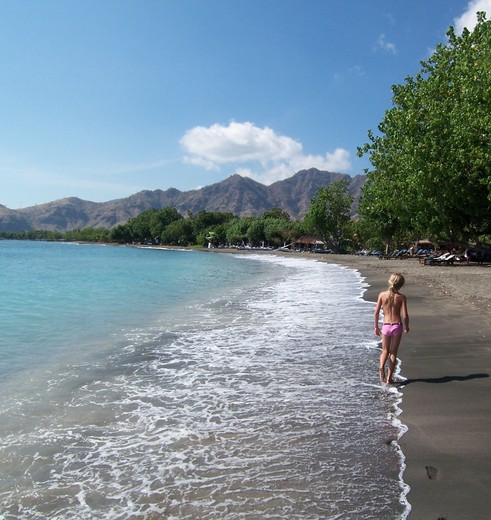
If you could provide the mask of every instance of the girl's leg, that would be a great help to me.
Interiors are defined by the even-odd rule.
[[[389,360],[387,376],[387,383],[393,383],[393,374],[395,367],[397,359],[397,355],[398,349],[402,338],[402,334],[397,336],[392,336],[392,341],[390,345],[389,352]]]
[[[386,383],[385,370],[385,366],[387,359],[389,355],[391,344],[391,336],[382,335],[382,351],[380,355],[379,370],[379,376],[382,383]]]

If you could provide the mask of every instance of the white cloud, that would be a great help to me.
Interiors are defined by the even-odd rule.
[[[459,17],[454,20],[454,26],[456,34],[461,34],[465,26],[469,31],[472,31],[477,23],[477,18],[476,13],[480,11],[486,11],[487,19],[491,19],[491,0],[471,0],[468,4],[465,12]]]
[[[339,148],[324,155],[304,155],[301,143],[290,137],[278,134],[269,127],[260,128],[249,122],[232,122],[227,126],[217,124],[207,127],[197,126],[187,131],[180,141],[187,154],[184,159],[185,162],[201,166],[207,169],[217,169],[226,164],[234,164],[236,172],[243,176],[251,177],[260,182],[267,184],[290,177],[299,170],[314,167],[323,170],[338,172],[348,171],[351,166],[349,151]]]
[[[351,165],[349,152],[341,148],[336,148],[333,153],[326,153],[324,156],[320,155],[305,155],[293,157],[289,164],[294,166],[296,171],[313,167],[323,170],[331,171],[333,172],[346,171],[350,169]]]
[[[378,38],[375,46],[375,50],[381,49],[392,54],[397,54],[397,50],[395,44],[386,40],[386,38],[385,34],[380,34]]]
[[[231,122],[227,127],[215,124],[208,128],[199,126],[187,131],[180,142],[191,155],[190,162],[198,160],[198,164],[212,166],[222,164],[236,162],[256,161],[265,162],[277,160],[283,160],[293,155],[301,153],[302,145],[293,139],[285,136],[278,135],[270,128],[259,128],[248,122],[243,123]]]

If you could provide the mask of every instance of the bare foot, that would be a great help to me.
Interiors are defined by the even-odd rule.
[[[380,381],[381,383],[385,383],[386,382],[385,371],[384,367],[380,367],[379,370]]]

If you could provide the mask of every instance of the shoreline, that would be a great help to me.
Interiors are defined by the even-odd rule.
[[[489,518],[491,503],[488,490],[491,486],[491,444],[488,439],[491,428],[491,401],[488,397],[491,385],[491,265],[421,265],[416,258],[381,260],[376,257],[349,255],[255,251],[228,249],[197,249],[205,252],[240,254],[270,254],[299,257],[321,262],[334,263],[357,270],[369,285],[362,298],[375,304],[379,292],[387,289],[387,281],[391,273],[398,272],[405,276],[406,282],[402,292],[407,296],[410,321],[410,334],[404,335],[399,350],[400,375],[407,380],[398,387],[403,397],[398,406],[401,412],[398,418],[407,429],[399,440],[399,445],[405,458],[402,479],[409,488],[406,498],[411,508],[407,518],[411,520],[472,520]]]
[[[363,297],[368,301],[375,302],[379,292],[386,289],[388,277],[394,272],[399,272],[407,278],[402,292],[407,296],[410,321],[410,333],[404,336],[398,354],[401,365],[401,375],[408,380],[399,388],[403,395],[399,407],[402,411],[398,418],[409,430],[398,440],[405,459],[404,481],[410,488],[406,498],[411,506],[409,520],[459,520],[488,518],[491,505],[489,494],[491,483],[491,445],[488,438],[491,427],[491,403],[488,397],[491,390],[491,300],[489,292],[491,285],[491,266],[465,265],[443,266],[426,266],[411,258],[399,260],[380,260],[375,257],[359,257],[351,255],[308,255],[318,260],[338,264],[358,270],[369,286]]]
[[[410,487],[406,498],[410,505],[409,520],[474,520],[489,517],[491,505],[489,490],[491,486],[491,444],[488,439],[491,428],[491,401],[488,397],[491,391],[491,265],[473,265],[433,266],[421,265],[416,258],[385,260],[367,256],[302,253],[284,253],[275,251],[268,254],[302,257],[340,265],[358,270],[369,286],[362,297],[366,300],[375,303],[379,292],[387,288],[387,281],[391,273],[398,272],[405,276],[406,283],[402,291],[407,297],[411,331],[403,337],[399,351],[400,375],[407,379],[399,388],[403,398],[399,406],[402,411],[398,418],[408,429],[398,441],[405,458],[404,483]],[[215,250],[210,252],[248,253],[247,251]]]

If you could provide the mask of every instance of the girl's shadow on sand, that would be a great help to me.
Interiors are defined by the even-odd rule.
[[[489,374],[485,373],[478,373],[476,374],[472,374],[465,376],[445,376],[437,378],[414,378],[399,382],[399,386],[406,386],[413,383],[425,383],[436,384],[447,383],[455,381],[466,381],[474,379],[489,378]]]

